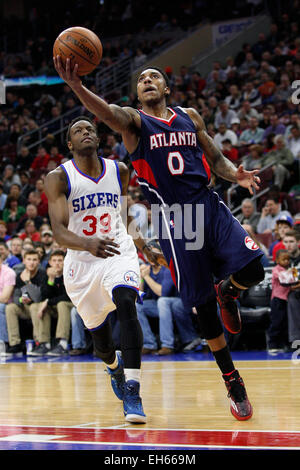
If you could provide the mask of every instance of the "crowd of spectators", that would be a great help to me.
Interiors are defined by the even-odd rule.
[[[263,261],[265,268],[275,271],[270,287],[270,323],[267,331],[266,348],[273,354],[290,347],[294,340],[300,340],[300,293],[299,272],[287,268],[299,265],[300,202],[300,108],[292,83],[300,79],[300,24],[298,11],[299,1],[294,1],[294,13],[282,15],[279,21],[272,23],[269,34],[260,34],[255,45],[245,44],[235,57],[227,57],[223,63],[216,61],[207,77],[183,65],[177,75],[169,65],[165,70],[170,79],[171,89],[168,106],[195,107],[200,113],[214,142],[235,165],[243,164],[246,169],[260,169],[261,189],[266,191],[256,200],[251,199],[247,190],[232,185],[213,174],[211,184],[233,211],[241,207],[235,214],[248,233],[264,252]],[[18,318],[31,319],[37,346],[34,355],[68,354],[67,344],[71,344],[73,355],[87,352],[89,342],[80,317],[63,291],[61,273],[58,268],[59,262],[63,263],[64,250],[55,243],[49,222],[46,197],[43,188],[44,175],[71,157],[65,146],[52,134],[56,129],[50,126],[45,131],[47,138],[34,153],[30,148],[33,138],[25,139],[22,146],[17,152],[16,145],[18,137],[70,109],[70,119],[75,115],[84,113],[85,109],[74,110],[79,104],[68,87],[64,84],[56,96],[46,93],[35,100],[23,96],[17,91],[7,93],[7,105],[0,109],[0,150],[1,154],[0,205],[0,254],[3,271],[2,291],[0,295],[0,339],[5,342],[9,352],[18,353],[23,351],[23,338],[19,330]],[[182,306],[165,269],[154,270],[140,254],[143,288],[146,294],[144,305],[137,307],[145,338],[143,353],[170,354],[179,349],[187,351],[203,347],[192,312],[187,312],[189,321],[182,322]],[[146,238],[153,239],[156,235],[151,224],[151,209],[144,200],[133,170],[129,186],[128,204]],[[125,162],[130,166],[126,150],[119,137],[95,119],[100,137],[100,152],[104,157]],[[29,281],[40,287],[37,303],[23,296],[22,289]],[[123,96],[122,105],[139,107],[135,94]],[[284,270],[288,271],[289,283],[277,274]],[[51,318],[57,321],[56,331],[51,333]],[[58,263],[54,269],[52,256]],[[50,300],[50,289],[55,300]]]

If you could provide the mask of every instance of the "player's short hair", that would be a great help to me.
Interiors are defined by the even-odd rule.
[[[70,131],[73,126],[73,125],[82,120],[87,121],[94,127],[97,134],[98,134],[96,125],[95,124],[89,117],[81,115],[75,118],[69,123],[66,136],[66,142],[68,143],[70,140]]]
[[[159,71],[164,78],[165,82],[167,87],[170,88],[170,81],[168,76],[161,68],[154,66],[148,66],[144,68],[143,67],[142,73],[141,71],[140,76],[145,70],[152,69]]]

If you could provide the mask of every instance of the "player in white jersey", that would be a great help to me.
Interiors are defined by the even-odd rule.
[[[140,382],[141,353],[143,342],[142,331],[137,317],[135,303],[139,294],[139,265],[135,245],[145,253],[152,263],[163,262],[163,259],[154,253],[140,234],[136,234],[134,241],[127,231],[121,217],[121,198],[127,194],[129,171],[125,164],[98,157],[97,152],[99,141],[94,123],[83,115],[70,122],[67,135],[67,142],[73,158],[48,174],[45,180],[45,189],[48,199],[50,220],[56,242],[68,248],[64,266],[64,282],[68,294],[91,334],[97,356],[103,360],[110,375],[113,389],[117,397],[123,401],[125,419],[130,422],[145,423],[146,419],[139,394]],[[120,325],[122,354],[115,351],[108,313],[116,309]],[[128,223],[132,225],[132,219],[128,216]]]

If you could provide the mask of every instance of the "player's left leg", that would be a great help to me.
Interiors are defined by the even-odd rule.
[[[231,412],[236,419],[241,420],[246,420],[251,418],[253,411],[247,395],[244,383],[233,363],[230,351],[227,345],[222,326],[217,310],[217,303],[215,298],[211,298],[204,304],[196,307],[201,336],[205,338],[220,370],[226,386],[230,400],[230,406]]]
[[[220,282],[216,287],[217,299],[219,304],[223,322],[228,331],[235,334],[239,332],[241,328],[241,319],[238,307],[235,301],[239,296],[242,291],[260,283],[264,278],[264,270],[259,257],[252,259],[248,264],[238,271],[234,273],[226,279]]]
[[[141,358],[143,343],[143,335],[141,327],[137,317],[136,304],[137,293],[134,289],[126,287],[115,287],[112,292],[114,302],[116,306],[117,314],[120,324],[120,335],[121,347],[124,364],[125,383],[124,386],[123,407],[126,421],[134,423],[146,423],[146,417],[143,410],[142,401],[140,397]]]

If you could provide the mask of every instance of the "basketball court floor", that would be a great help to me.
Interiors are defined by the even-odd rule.
[[[104,371],[104,364],[91,355],[74,358],[28,358],[2,359],[0,366],[1,397],[0,402],[0,450],[158,450],[183,451],[235,449],[239,450],[276,449],[300,450],[300,360],[295,353],[282,353],[277,356],[271,356],[265,351],[232,352],[234,362],[246,384],[249,397],[255,411],[251,420],[238,422],[230,413],[226,389],[221,376],[210,353],[201,352],[171,355],[163,358],[143,356],[141,389],[144,408],[149,421],[144,425],[132,425],[124,421],[122,406],[111,390],[109,377]]]

